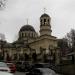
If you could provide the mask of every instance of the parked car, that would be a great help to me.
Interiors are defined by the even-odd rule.
[[[7,63],[8,67],[10,68],[10,72],[13,73],[17,72],[16,71],[16,65],[12,63]]]
[[[22,68],[23,62],[21,61],[17,61],[16,63],[16,67],[17,71],[23,71],[24,65]]]
[[[4,72],[0,71],[0,75],[14,75],[12,73]]]
[[[32,69],[29,73],[26,73],[26,75],[58,75],[55,73],[56,72],[48,68],[34,68],[36,69]]]
[[[28,61],[20,61],[16,62],[16,67],[18,71],[26,71],[30,70],[30,65]]]
[[[31,69],[36,68],[49,68],[53,70],[58,73],[60,73],[59,70],[60,72],[60,67],[49,63],[37,63],[33,64]]]
[[[10,72],[10,70],[6,63],[4,62],[0,62],[0,71],[6,72]]]

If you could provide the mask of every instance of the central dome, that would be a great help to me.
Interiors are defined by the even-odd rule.
[[[32,40],[38,36],[34,28],[33,27],[33,26],[27,24],[27,25],[22,26],[19,32],[19,38],[17,39],[22,40],[27,40],[29,38],[31,40]]]
[[[35,29],[30,25],[25,25],[21,27],[20,31],[31,31],[35,32]]]

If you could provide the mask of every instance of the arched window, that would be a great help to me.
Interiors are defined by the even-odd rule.
[[[21,32],[19,35],[20,39],[21,37]]]
[[[48,24],[50,22],[49,18],[48,20]]]
[[[21,32],[21,36],[22,38],[22,34]]]
[[[41,22],[42,24],[42,20],[41,18]]]
[[[42,26],[42,20],[41,18],[40,23]]]
[[[46,23],[46,19],[44,19],[44,25]]]
[[[32,32],[32,37],[33,39],[34,35]]]
[[[30,33],[29,32],[28,37],[30,37]]]
[[[25,32],[25,36],[26,38],[26,34]]]
[[[22,38],[24,35],[22,31],[22,33]]]

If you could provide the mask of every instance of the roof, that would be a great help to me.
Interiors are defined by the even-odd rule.
[[[4,46],[4,48],[15,48],[13,47],[15,46],[10,43],[6,43]]]
[[[42,17],[51,17],[47,14],[45,13],[40,16]]]
[[[31,31],[35,32],[35,29],[30,25],[25,25],[21,27],[20,31]]]

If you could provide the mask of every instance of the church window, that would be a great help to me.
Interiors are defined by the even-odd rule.
[[[49,23],[49,18],[48,21]]]
[[[30,38],[30,33],[28,35]]]
[[[30,32],[30,36],[31,38],[31,34]]]
[[[46,22],[46,19],[44,19],[44,22]]]
[[[22,38],[24,36],[23,32],[22,34]]]
[[[26,38],[26,34],[25,32],[25,36]]]
[[[21,32],[21,36],[22,38],[22,34]]]
[[[32,37],[34,37],[34,34],[32,32]]]
[[[44,25],[46,23],[46,19],[44,19]]]
[[[28,31],[26,35],[27,35],[28,38]]]
[[[21,33],[19,35],[21,38]]]
[[[42,23],[42,18],[41,21]]]
[[[25,34],[22,35],[25,37]]]
[[[49,23],[49,18],[48,21]]]
[[[41,18],[40,24],[42,25],[42,20]]]
[[[22,34],[22,38],[24,36],[23,32]]]

